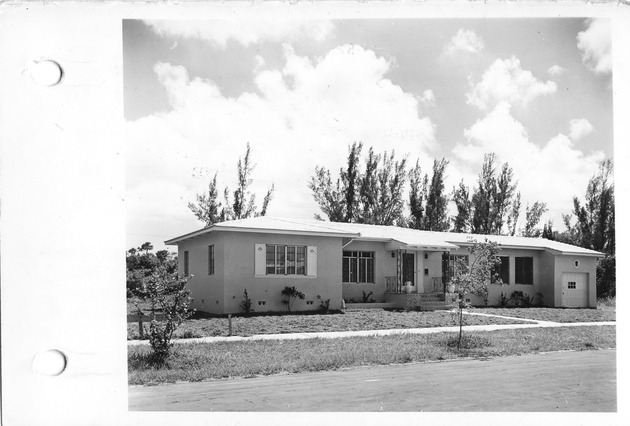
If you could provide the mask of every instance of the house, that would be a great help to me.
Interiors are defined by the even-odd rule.
[[[220,222],[206,228],[168,240],[165,244],[178,246],[179,270],[186,276],[193,275],[189,282],[195,310],[218,314],[238,313],[246,289],[256,312],[285,310],[280,293],[285,286],[294,286],[306,295],[305,300],[296,300],[293,310],[318,310],[321,300],[330,299],[330,309],[340,309],[343,301],[361,301],[364,293],[377,302],[387,302],[403,308],[413,308],[437,299],[443,301],[456,258],[469,255],[467,248],[475,241],[491,240],[500,244],[501,265],[498,272],[503,284],[489,284],[488,304],[498,305],[502,294],[510,296],[514,291],[520,291],[550,307],[596,307],[596,264],[602,253],[546,239],[509,236],[491,236],[414,230],[397,227],[265,217]],[[485,302],[476,296],[471,296],[471,303],[480,305]]]

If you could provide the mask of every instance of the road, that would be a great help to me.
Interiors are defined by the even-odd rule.
[[[616,399],[616,350],[598,350],[597,351],[561,352],[479,360],[462,360],[398,365],[362,367],[336,371],[266,376],[247,379],[220,380],[196,383],[183,383],[154,386],[130,386],[129,391],[129,409],[136,411],[282,411],[293,412],[316,411],[422,411],[443,412],[447,411],[546,412],[615,412],[617,408]]]

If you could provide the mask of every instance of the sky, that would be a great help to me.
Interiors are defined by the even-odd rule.
[[[125,112],[127,247],[136,247],[149,240],[158,249],[164,248],[163,241],[204,227],[186,206],[204,191],[216,172],[219,188],[236,185],[236,163],[250,143],[254,167],[252,188],[260,205],[267,188],[276,185],[268,211],[269,216],[311,219],[320,211],[307,186],[316,166],[325,166],[336,173],[346,160],[349,145],[356,140],[380,153],[395,150],[396,156],[421,165],[430,174],[434,158],[447,158],[446,187],[448,192],[461,181],[473,188],[485,153],[495,152],[500,163],[510,163],[523,198],[519,227],[524,226],[525,206],[536,201],[546,202],[549,209],[542,220],[552,219],[555,229],[563,229],[562,214],[571,212],[573,195],[583,198],[588,181],[604,158],[613,158],[611,35],[609,19],[496,19],[481,19],[251,20],[123,21],[124,108]]]

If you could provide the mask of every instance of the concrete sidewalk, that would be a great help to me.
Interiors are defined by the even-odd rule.
[[[219,336],[184,339],[174,339],[173,343],[205,343],[268,340],[293,340],[319,338],[335,338],[369,336],[381,336],[405,334],[430,334],[460,331],[458,326],[444,327],[417,328],[405,329],[373,330],[327,332],[292,333],[272,334],[264,334],[245,337],[241,336]],[[489,331],[526,328],[538,328],[617,325],[615,321],[601,322],[559,323],[518,318],[505,317],[487,314],[474,314],[480,315],[523,320],[533,322],[529,324],[480,325],[465,326],[462,328],[466,331]],[[127,346],[148,345],[148,340],[129,340]]]

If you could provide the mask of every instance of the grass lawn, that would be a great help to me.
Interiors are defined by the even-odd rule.
[[[564,323],[571,322],[584,322],[615,321],[616,316],[614,308],[594,309],[579,309],[557,308],[482,308],[471,310],[471,312],[476,312],[520,318],[526,318],[545,321]]]
[[[430,335],[399,335],[376,337],[357,337],[333,339],[290,340],[177,344],[166,368],[153,370],[147,363],[148,346],[132,346],[128,348],[129,385],[142,385],[186,381],[197,381],[236,377],[329,370],[360,366],[444,360],[466,357],[483,358],[563,350],[587,350],[615,348],[615,326],[584,326],[576,327],[547,329],[543,328],[507,330],[488,332],[464,333],[470,347],[459,352],[448,344],[456,334],[446,333]],[[532,374],[536,371],[523,371],[523,374]]]
[[[238,336],[249,336],[259,334],[275,334],[301,332],[318,332],[372,330],[399,329],[451,326],[456,325],[453,314],[445,311],[424,312],[408,311],[389,311],[381,309],[372,309],[368,310],[348,310],[343,313],[332,314],[288,315],[276,315],[232,318],[232,334]],[[228,335],[228,319],[224,318],[188,319],[175,332],[175,338],[185,338]],[[478,316],[467,316],[466,325],[473,325],[526,323],[524,321]],[[127,324],[128,339],[138,339],[138,325],[135,321]]]

